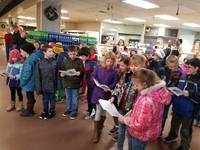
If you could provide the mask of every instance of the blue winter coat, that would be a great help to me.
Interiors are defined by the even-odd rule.
[[[23,91],[27,92],[31,92],[35,90],[35,69],[36,63],[39,59],[37,55],[34,53],[33,53],[28,57],[27,57],[25,61],[23,66],[21,75],[20,80],[20,85]]]
[[[6,81],[7,85],[9,85],[11,87],[20,87],[20,80],[19,80],[20,78],[23,65],[23,64],[19,62],[16,62],[13,64],[8,63],[6,70],[6,72],[7,72],[12,75],[16,77],[14,78],[16,79],[12,80],[9,78],[8,77]]]
[[[102,89],[96,86],[95,85],[94,80],[92,79],[96,79],[101,84],[107,85],[112,91],[115,87],[119,79],[118,78],[116,74],[117,74],[117,69],[111,69],[108,71],[104,68],[101,66],[97,66],[94,70],[92,74],[91,75],[91,82],[94,86],[93,94],[92,95],[91,102],[94,104],[98,104],[98,100],[100,99],[104,99],[106,100],[110,99],[111,93],[112,92],[106,92]]]
[[[173,107],[172,109],[174,113],[187,118],[194,118],[197,114],[199,109],[200,99],[200,74],[198,71],[198,73],[194,75],[186,76],[185,75],[181,76],[179,81],[178,86],[179,89],[189,91],[189,95],[188,97],[182,96],[184,95],[179,96],[175,96],[173,100]]]

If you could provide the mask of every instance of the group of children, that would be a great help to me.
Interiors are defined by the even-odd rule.
[[[148,142],[157,139],[160,135],[161,137],[165,124],[171,102],[173,106],[173,113],[169,135],[163,140],[168,143],[177,140],[179,128],[181,124],[181,143],[177,150],[189,150],[192,136],[192,126],[194,119],[198,114],[200,101],[199,97],[200,91],[199,87],[200,67],[200,60],[196,58],[187,61],[185,65],[187,74],[183,76],[179,67],[178,58],[173,55],[168,56],[165,64],[151,68],[150,64],[147,68],[146,58],[143,55],[135,54],[131,57],[123,56],[118,61],[118,68],[117,65],[117,58],[113,52],[107,52],[103,57],[102,61],[99,64],[91,55],[88,47],[83,47],[78,51],[78,47],[74,46],[69,46],[67,50],[67,56],[62,58],[62,63],[58,63],[60,51],[56,59],[54,52],[54,48],[48,45],[43,45],[41,50],[35,50],[33,44],[28,43],[21,46],[21,56],[19,50],[12,50],[10,53],[10,59],[8,63],[7,70],[12,76],[8,77],[7,82],[11,91],[11,103],[7,110],[10,111],[15,108],[15,91],[18,91],[19,101],[17,111],[22,111],[20,116],[33,116],[35,100],[34,95],[34,90],[38,94],[43,94],[43,111],[39,117],[42,119],[49,119],[54,117],[56,109],[56,102],[55,93],[63,88],[65,89],[66,99],[66,110],[63,114],[64,117],[70,115],[70,119],[76,119],[78,114],[79,90],[83,83],[84,77],[84,73],[88,89],[87,92],[88,110],[83,113],[87,115],[85,119],[91,119],[93,110],[95,109],[93,142],[97,143],[100,138],[106,118],[106,112],[102,108],[98,100],[101,99],[107,100],[115,105],[121,115],[118,118],[113,116],[114,126],[108,133],[113,136],[113,140],[117,141],[116,150],[122,150],[125,138],[127,133],[129,150],[144,150]],[[177,96],[172,94],[168,91],[167,87],[177,87],[183,91],[181,96]],[[21,89],[26,92],[27,102],[27,109],[23,109]],[[105,90],[96,86],[94,79],[100,83],[108,86],[112,91]],[[162,52],[155,52],[155,59],[158,63],[164,57]],[[68,75],[66,72],[72,69],[75,70],[74,75]],[[61,82],[61,77],[63,80],[63,85]]]

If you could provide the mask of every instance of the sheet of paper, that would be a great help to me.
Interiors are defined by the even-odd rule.
[[[182,90],[178,89],[180,88],[174,87],[168,87],[168,90],[177,96],[183,95],[182,94]]]
[[[102,108],[108,112],[111,116],[119,117],[120,115],[120,113],[119,113],[114,105],[115,104],[112,104],[107,100],[100,99],[99,102]]]
[[[74,69],[70,69],[66,71],[60,70],[59,71],[59,72],[63,73],[68,76],[75,76],[76,74],[76,70]]]
[[[110,91],[111,93],[111,90],[107,85],[101,84],[95,79],[93,78],[94,81],[97,86],[107,91]]]
[[[6,77],[10,77],[14,78],[14,76],[8,73],[4,70],[0,70],[0,75]]]

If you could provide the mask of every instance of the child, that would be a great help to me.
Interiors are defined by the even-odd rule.
[[[154,57],[153,61],[149,62],[149,64],[147,68],[152,70],[156,72],[157,72],[159,68],[163,67],[165,64],[164,65],[164,60],[163,59],[165,55],[164,51],[160,50],[158,50],[154,53]]]
[[[103,110],[98,101],[99,99],[103,99],[107,100],[109,99],[111,95],[110,91],[105,91],[102,89],[96,86],[93,79],[95,79],[101,84],[107,85],[111,90],[114,89],[115,86],[118,80],[116,73],[117,73],[117,69],[115,68],[116,60],[115,56],[113,52],[107,52],[103,58],[101,65],[96,67],[91,75],[91,79],[92,83],[94,86],[94,88],[91,101],[92,101],[93,104],[96,104],[96,112],[94,122],[94,129],[93,142],[97,143],[99,140],[100,135],[104,126],[104,122],[106,118],[106,112],[107,111]]]
[[[7,80],[7,86],[8,84],[11,92],[11,102],[8,108],[7,109],[8,112],[13,111],[11,110],[15,109],[15,102],[16,98],[15,94],[17,90],[17,92],[19,101],[18,103],[18,107],[16,109],[17,112],[21,111],[23,108],[23,96],[21,90],[19,78],[20,80],[20,78],[24,60],[21,58],[19,50],[15,49],[11,51],[10,51],[8,63],[6,70],[6,72],[7,72],[13,76],[8,77]]]
[[[165,86],[165,82],[160,80],[157,75],[153,71],[146,69],[141,69],[138,71],[134,72],[132,77],[132,81],[135,87],[140,91],[140,95],[134,105],[132,112],[130,112],[124,116],[120,116],[119,119],[120,122],[125,123],[128,127],[128,149],[131,150],[144,150],[148,141],[155,140],[160,134],[162,127],[162,118],[164,109],[164,105],[166,105],[170,103],[171,99],[171,94],[170,94]]]
[[[61,42],[55,42],[57,43],[53,46],[53,44],[51,43],[53,47],[53,52],[57,55],[55,55],[57,61],[58,69],[60,70],[61,67],[64,61],[65,60],[69,57],[68,56],[66,52],[64,50]],[[56,102],[62,102],[62,101],[64,97],[64,89],[60,89],[62,90],[57,90],[55,94],[56,98]],[[62,79],[62,83],[64,83],[63,77]]]
[[[35,86],[35,66],[37,61],[39,60],[37,56],[34,52],[35,47],[31,43],[27,43],[23,45],[22,45],[20,49],[21,53],[21,54],[25,59],[26,57],[22,70],[20,80],[20,85],[22,89],[22,90],[26,92],[27,102],[27,109],[23,110],[20,116],[25,117],[30,117],[34,115],[34,110],[33,110],[35,102],[34,94]]]
[[[117,65],[117,68],[119,68],[120,61],[122,58],[122,53],[118,50],[116,51],[115,52],[116,61]]]
[[[35,50],[34,51],[38,57],[39,59],[43,58],[44,54],[43,53],[40,49],[40,42],[36,40],[36,42],[35,40],[33,44],[35,48]]]
[[[185,75],[181,76],[177,87],[183,91],[181,96],[174,96],[173,102],[173,106],[172,111],[173,109],[173,114],[171,122],[171,128],[169,133],[167,137],[164,138],[164,141],[167,143],[178,140],[178,132],[181,125],[180,135],[181,133],[181,143],[177,150],[189,150],[192,137],[192,129],[193,121],[196,116],[197,115],[199,110],[200,96],[200,70],[199,72],[200,66],[200,60],[196,58],[191,59],[186,62],[187,75]]]
[[[181,69],[178,67],[179,63],[178,59],[175,55],[171,55],[166,58],[166,65],[158,70],[157,73],[157,74],[160,78],[166,82],[166,86],[169,87],[177,87],[179,79],[181,75]],[[164,130],[165,123],[167,118],[170,105],[169,103],[169,105],[165,105],[164,109],[163,118],[162,127],[162,131]],[[161,133],[160,137],[161,135],[162,137],[162,132]]]
[[[182,65],[180,65],[182,75],[186,75],[187,74],[186,63],[188,60],[189,59],[185,58],[184,57]]]
[[[71,114],[70,119],[72,120],[76,119],[78,111],[78,99],[79,89],[81,85],[82,77],[83,77],[84,69],[82,61],[80,58],[77,58],[77,52],[78,48],[75,46],[69,46],[68,48],[68,52],[69,58],[64,61],[62,65],[61,70],[67,71],[67,70],[71,69],[75,69],[76,71],[76,75],[74,76],[67,76],[65,73],[61,72],[61,77],[64,77],[64,86],[66,93],[66,100],[67,108],[66,112],[63,113],[63,116],[67,116],[67,115]]]
[[[36,92],[39,96],[39,94],[43,94],[43,111],[39,117],[41,119],[49,119],[53,117],[54,117],[55,113],[56,102],[55,95],[56,90],[61,88],[61,84],[59,75],[58,71],[58,67],[56,59],[53,57],[54,55],[52,47],[48,45],[44,45],[42,48],[42,50],[44,54],[44,58],[37,62],[36,67],[35,83],[36,85]],[[48,109],[49,103],[50,101],[50,110]]]
[[[96,65],[96,62],[93,60],[89,60],[90,56],[90,53],[88,48],[87,47],[83,47],[79,53],[79,55],[83,61],[85,72],[86,79],[87,83],[88,90],[87,91],[87,98],[88,106],[88,110],[84,112],[85,118],[85,120],[89,120],[90,119],[95,115],[95,109],[96,109],[94,104],[91,103],[91,98],[93,91],[93,86],[91,84],[91,74],[93,71]],[[94,113],[92,113],[93,111]]]
[[[121,115],[125,115],[127,112],[131,110],[133,106],[137,96],[137,91],[133,84],[131,80],[131,76],[133,72],[135,72],[140,69],[145,67],[145,57],[141,55],[135,54],[131,59],[130,63],[130,68],[129,69],[129,61],[130,59],[127,57],[122,58],[120,62],[120,70],[121,72],[120,79],[115,88],[112,94],[112,96],[110,100],[111,103],[117,103],[117,107]],[[111,135],[114,135],[112,139],[115,141],[117,141],[117,148],[115,149],[122,150],[123,148],[123,144],[125,139],[127,127],[126,125],[119,122],[116,119],[119,119],[117,118],[113,120],[116,122],[114,128],[109,131],[110,136]],[[118,132],[118,134],[114,134]],[[130,69],[131,68],[131,71],[130,73]]]

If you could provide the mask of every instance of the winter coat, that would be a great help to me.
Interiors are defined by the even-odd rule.
[[[110,92],[105,92],[103,89],[96,86],[93,79],[95,79],[101,84],[107,85],[111,90],[115,88],[117,81],[118,83],[118,78],[116,74],[117,74],[117,70],[116,68],[108,70],[107,70],[101,66],[97,66],[94,70],[92,74],[91,75],[91,82],[94,87],[94,88],[91,100],[92,104],[96,104],[100,103],[98,101],[99,99],[103,99],[108,100],[110,98],[111,94]]]
[[[36,73],[35,82],[36,92],[37,94],[41,94],[41,92],[46,92],[55,93],[55,91],[61,89],[61,82],[58,70],[58,67],[57,62],[55,58],[52,58],[48,59],[44,58],[40,60],[36,63]]]
[[[136,100],[137,94],[137,89],[134,88],[131,79],[132,72],[127,72],[125,76],[123,74],[120,78],[120,79],[116,85],[116,86],[112,94],[112,98],[113,96],[117,102],[117,107],[124,110],[126,112],[130,111],[132,109],[134,101]]]
[[[166,82],[166,86],[169,87],[177,87],[179,79],[181,75],[181,69],[179,68],[175,69],[177,70],[171,71],[168,66],[165,66],[161,68],[157,71],[157,73],[161,80],[164,80]]]
[[[65,60],[62,65],[61,70],[66,71],[70,69],[75,69],[78,73],[78,71],[80,72],[80,76],[65,76],[64,79],[64,88],[76,88],[76,89],[81,87],[83,78],[84,70],[83,64],[81,59],[80,58],[76,58],[73,60],[72,60],[69,58]]]
[[[20,85],[23,91],[27,92],[31,92],[35,90],[35,66],[37,61],[39,60],[36,54],[34,53],[33,53],[28,57],[26,58],[23,66],[21,75],[20,80]]]
[[[19,40],[21,37],[19,31],[17,32],[13,32],[12,41],[13,44],[18,45]]]
[[[87,82],[87,86],[91,88],[93,87],[91,84],[91,74],[96,66],[96,62],[93,60],[86,60],[84,64],[84,68]]]
[[[9,85],[11,87],[20,87],[20,78],[22,70],[23,64],[19,62],[16,62],[13,64],[8,63],[6,70],[6,72],[7,72],[15,77],[15,79],[11,80],[12,79],[8,78],[6,80],[7,85]]]
[[[65,60],[69,58],[69,57],[67,53],[68,52],[62,52],[58,55],[57,55],[56,59],[57,57],[58,68],[60,69],[64,61]]]
[[[13,45],[12,42],[12,35],[13,37],[12,33],[6,33],[4,36],[5,41],[5,45],[8,46],[12,46]]]
[[[134,108],[133,106],[132,112],[130,117],[125,117],[124,122],[128,127],[128,131],[131,135],[132,136],[142,141],[149,141],[157,139],[161,132],[162,126],[162,120],[163,116],[164,106],[165,105],[169,104],[171,100],[171,95],[165,86],[165,82],[161,80],[161,82],[153,86],[148,88],[141,91],[140,95],[135,103]]]
[[[158,61],[152,60],[151,62],[150,60],[148,67],[147,65],[147,69],[149,69],[155,71],[157,74],[158,69],[164,66],[165,65],[163,59],[162,59]]]
[[[26,38],[22,38],[20,35],[20,38],[18,40],[17,49],[20,50],[21,46],[29,42],[26,41]]]
[[[42,59],[44,56],[43,52],[39,49],[34,52],[37,56],[39,58],[37,59]]]
[[[175,96],[173,100],[173,109],[172,107],[173,112],[181,116],[189,118],[194,118],[198,113],[199,108],[200,104],[200,72],[196,73],[198,74],[192,75],[185,75],[181,76],[180,81],[179,79],[178,87],[179,89],[189,91],[189,95],[188,97],[182,96],[184,95],[179,96]]]

